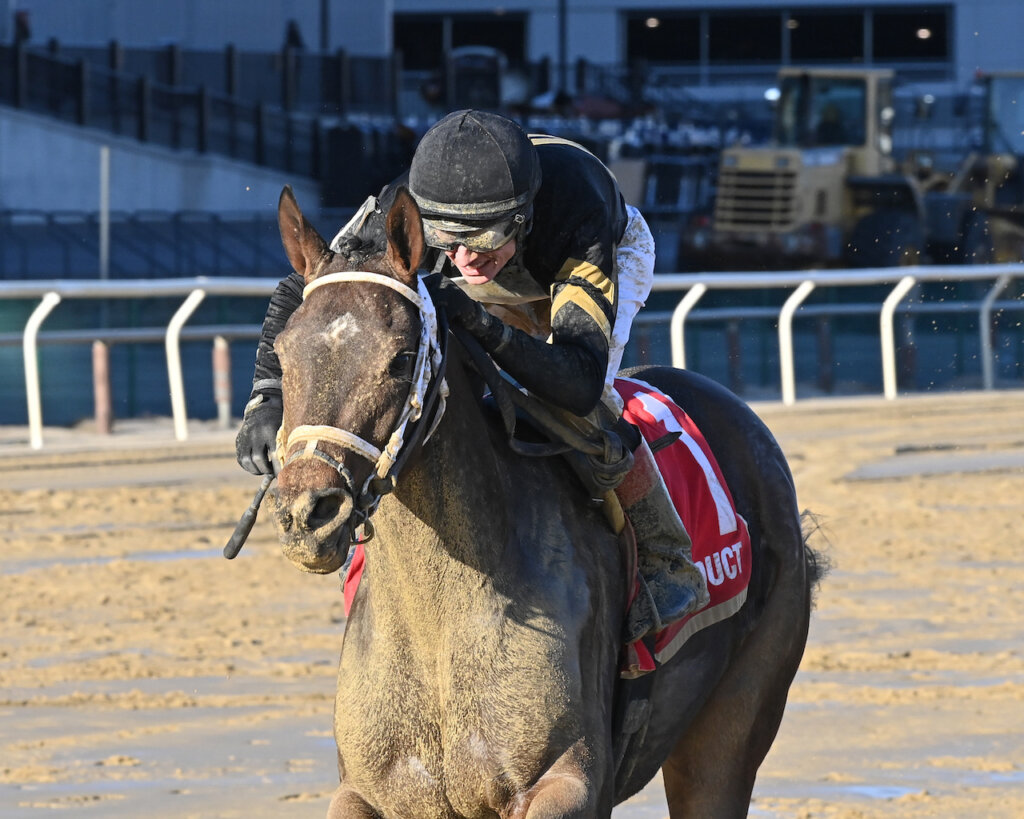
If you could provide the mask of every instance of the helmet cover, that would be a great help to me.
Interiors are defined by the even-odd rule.
[[[462,110],[450,114],[440,120],[424,134],[413,157],[409,178],[410,191],[417,202],[424,218],[449,233],[475,233],[484,225],[511,220],[518,214],[528,215],[541,178],[536,149],[523,129],[514,121],[498,114],[473,110]]]

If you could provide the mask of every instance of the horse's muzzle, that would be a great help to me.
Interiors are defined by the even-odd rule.
[[[349,522],[354,507],[351,495],[344,489],[334,487],[318,489],[291,491],[280,489],[276,497],[275,523],[285,556],[304,572],[327,574],[338,570],[343,564],[348,553],[351,537]]]

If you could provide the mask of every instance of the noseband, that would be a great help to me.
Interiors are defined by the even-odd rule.
[[[439,333],[438,316],[422,278],[417,277],[417,291],[390,277],[375,272],[332,272],[313,280],[302,291],[305,300],[313,290],[326,285],[350,282],[369,282],[393,289],[418,307],[421,319],[420,340],[410,389],[394,430],[382,449],[349,431],[330,425],[299,425],[282,441],[284,429],[279,430],[277,444],[278,458],[284,466],[300,458],[314,457],[325,462],[338,472],[354,502],[349,538],[353,538],[355,527],[363,525],[365,540],[373,536],[368,520],[383,496],[392,490],[397,476],[409,454],[432,434],[443,415],[448,388],[444,378],[446,329]],[[345,465],[320,448],[320,442],[332,443],[373,463],[374,468],[358,493],[355,489],[351,474]],[[305,446],[288,455],[297,443]]]

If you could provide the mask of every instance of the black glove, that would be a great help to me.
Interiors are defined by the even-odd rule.
[[[242,468],[254,475],[274,474],[276,470],[273,458],[276,448],[276,437],[283,418],[283,402],[281,396],[275,393],[257,393],[251,401],[247,404],[242,423],[236,438],[236,454],[238,462]]]
[[[472,299],[466,292],[450,279],[440,274],[433,274],[425,278],[425,284],[436,309],[445,313],[450,321],[458,323],[475,336],[482,340],[496,329],[499,339],[504,324],[484,309],[482,305]]]

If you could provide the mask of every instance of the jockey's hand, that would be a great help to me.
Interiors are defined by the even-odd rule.
[[[433,274],[425,278],[425,284],[436,308],[444,311],[450,322],[458,323],[479,340],[488,352],[493,352],[507,342],[507,334],[511,332],[511,327],[507,327],[500,319],[488,312],[480,303],[475,301],[458,285],[450,279],[441,275]]]
[[[271,393],[259,393],[247,404],[242,423],[236,438],[236,454],[238,462],[242,468],[254,475],[276,474],[276,465],[273,458],[276,448],[276,437],[282,421],[283,413],[283,402],[281,396]]]
[[[471,298],[467,293],[450,279],[442,275],[430,275],[425,281],[429,293],[436,309],[444,311],[450,321],[459,323],[472,332],[474,328],[480,321],[479,313],[485,312],[482,306]]]

